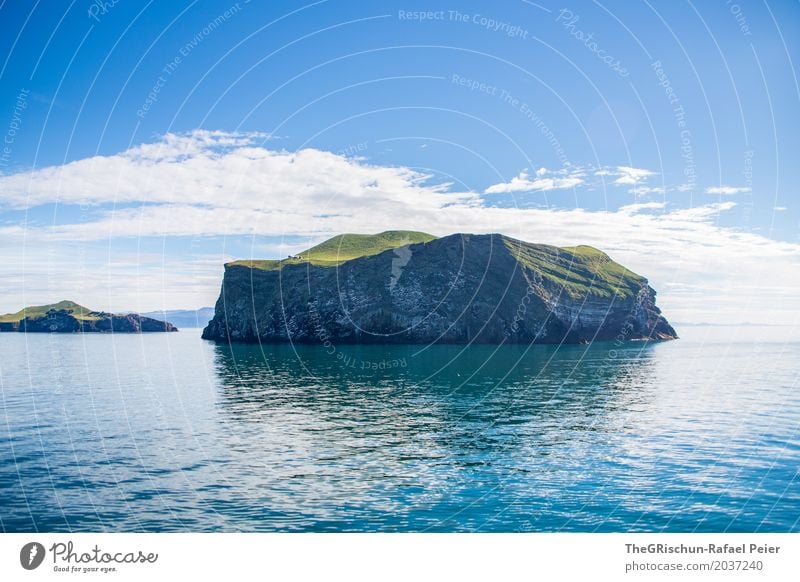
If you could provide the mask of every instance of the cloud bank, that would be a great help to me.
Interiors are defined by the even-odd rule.
[[[388,229],[415,229],[441,236],[456,232],[500,232],[520,239],[557,245],[589,244],[601,248],[623,264],[648,277],[659,292],[659,302],[672,321],[695,321],[792,323],[800,311],[800,246],[716,225],[719,215],[736,209],[735,201],[727,201],[687,208],[672,207],[666,202],[641,202],[613,210],[502,208],[491,205],[491,194],[583,187],[589,175],[607,176],[620,186],[636,186],[657,173],[625,166],[597,169],[522,172],[507,183],[489,185],[484,194],[454,191],[450,183],[435,183],[430,175],[405,167],[379,166],[365,160],[313,149],[291,152],[266,148],[272,143],[266,135],[200,131],[184,135],[169,134],[156,143],[141,145],[115,155],[94,157],[59,166],[0,177],[0,210],[29,209],[44,205],[81,205],[87,211],[80,221],[61,220],[45,225],[4,221],[0,227],[1,259],[0,286],[6,303],[35,302],[70,297],[104,309],[149,309],[196,307],[212,303],[219,289],[222,262],[231,259],[223,244],[227,237],[253,236],[258,250],[260,237],[288,237],[294,251],[339,232],[376,232]],[[120,240],[176,239],[215,236],[223,241],[217,251],[194,255],[168,252],[143,259],[129,253],[123,262],[111,249]],[[136,284],[131,286],[120,273],[134,271]]]

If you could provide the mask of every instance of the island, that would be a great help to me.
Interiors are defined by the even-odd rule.
[[[175,332],[179,330],[170,323],[132,313],[124,314],[115,314],[91,310],[74,302],[65,300],[54,304],[27,307],[13,314],[0,315],[0,332],[80,333],[91,332],[112,333]]]
[[[254,342],[343,343],[584,343],[596,341],[659,340],[677,339],[677,335],[654,302],[656,294],[646,279],[615,262],[604,252],[589,246],[561,247],[524,242],[501,234],[455,234],[439,238],[421,232],[389,231],[374,235],[342,234],[284,260],[243,260],[227,263],[214,317],[202,333],[203,338],[216,341]]]

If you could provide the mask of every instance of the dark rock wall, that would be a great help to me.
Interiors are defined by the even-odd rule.
[[[337,267],[317,267],[306,264],[284,266],[281,270],[267,271],[240,266],[227,266],[221,293],[215,309],[215,316],[203,332],[203,338],[224,341],[306,342],[317,343],[329,340],[346,343],[425,343],[576,342],[619,339],[671,339],[677,336],[655,305],[655,293],[644,279],[634,295],[605,297],[591,293],[578,297],[568,295],[564,288],[517,260],[500,238],[489,235],[458,235],[346,262]]]
[[[27,317],[7,330],[0,327],[0,331],[15,331],[53,333],[102,332],[132,333],[149,332],[169,332],[178,330],[172,324],[140,316],[136,314],[116,315],[101,313],[99,320],[79,320],[65,310],[51,310],[43,317],[33,318]]]

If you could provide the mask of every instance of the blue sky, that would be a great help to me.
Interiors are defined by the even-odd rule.
[[[238,2],[136,3],[135,2],[9,3],[0,4],[0,134],[0,237],[3,241],[0,312],[67,297],[104,310],[186,308],[212,304],[218,291],[222,263],[230,258],[283,256],[340,231],[372,232],[393,228],[414,228],[442,235],[460,231],[503,232],[529,241],[556,244],[591,243],[650,278],[669,317],[681,321],[761,321],[791,323],[797,312],[800,211],[797,203],[800,103],[797,71],[800,6],[795,2],[501,2]]]

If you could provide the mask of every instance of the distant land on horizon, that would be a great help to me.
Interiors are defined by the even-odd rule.
[[[203,307],[195,310],[189,309],[183,309],[167,310],[143,312],[139,315],[161,321],[169,322],[181,329],[190,328],[204,328],[214,316],[214,307]]]
[[[213,318],[203,332],[203,338],[218,341],[264,342],[334,343],[586,343],[596,340],[659,340],[678,339],[675,331],[655,304],[655,293],[646,279],[612,260],[607,254],[591,246],[560,247],[530,243],[499,234],[454,234],[439,238],[422,232],[394,230],[373,234],[342,234],[284,260],[242,260],[226,263],[223,284]]]
[[[174,332],[179,330],[171,323],[133,313],[123,314],[115,314],[92,310],[69,300],[63,300],[57,303],[39,306],[26,307],[15,313],[0,315],[0,332],[74,333],[131,333],[154,332]]]

